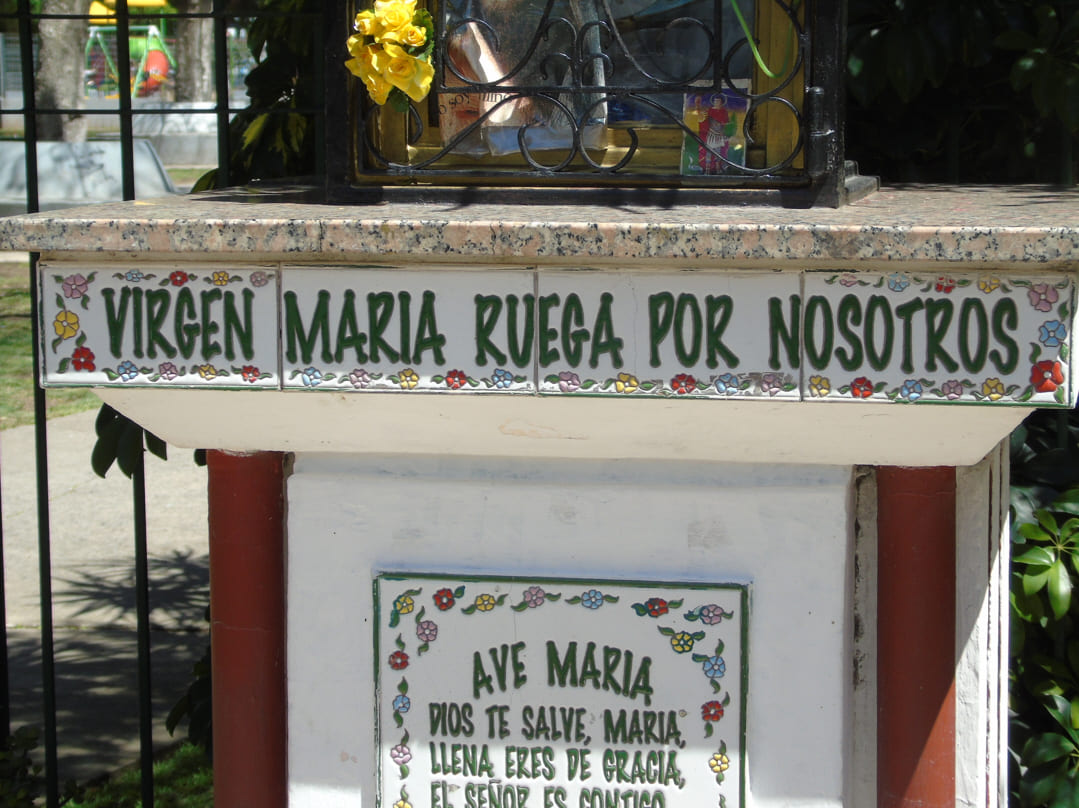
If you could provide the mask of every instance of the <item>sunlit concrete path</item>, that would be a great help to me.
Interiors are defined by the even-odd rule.
[[[93,473],[90,463],[97,410],[48,421],[49,496],[60,769],[61,780],[72,778],[82,781],[138,759],[137,667],[135,625],[133,496],[131,483],[115,466],[104,480]],[[147,454],[146,469],[155,745],[172,742],[163,724],[166,714],[188,685],[190,670],[209,642],[204,615],[208,600],[208,560],[205,469],[194,465],[191,450],[171,448],[168,463]],[[26,724],[42,728],[40,647],[41,623],[34,432],[32,426],[0,431],[0,486],[13,728]]]

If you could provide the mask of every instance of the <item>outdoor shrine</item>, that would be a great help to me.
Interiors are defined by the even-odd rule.
[[[504,3],[350,10],[331,25],[328,146],[325,188],[255,188],[92,206],[0,220],[0,248],[39,252],[43,384],[92,386],[106,402],[173,445],[209,451],[216,804],[326,808],[834,808],[1002,805],[1005,792],[1009,434],[1033,407],[1071,408],[1079,395],[1073,363],[1079,238],[1076,195],[1029,188],[880,189],[843,162],[838,77],[841,3],[569,3],[527,5],[520,27]],[[678,64],[655,64],[674,43]]]

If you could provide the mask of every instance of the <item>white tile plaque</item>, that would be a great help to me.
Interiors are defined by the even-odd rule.
[[[378,792],[382,808],[659,808],[684,805],[741,806],[744,800],[745,666],[748,590],[743,584],[701,585],[578,580],[383,574],[375,580]]]
[[[643,269],[439,265],[369,266],[54,263],[40,265],[43,380],[46,385],[235,387],[347,393],[366,392],[591,396],[618,398],[723,399],[1012,405],[1071,407],[1078,393],[1071,380],[1076,287],[1071,274],[1022,274],[986,270],[944,274],[906,271]]]

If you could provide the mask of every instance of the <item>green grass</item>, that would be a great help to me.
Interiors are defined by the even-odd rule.
[[[0,380],[0,430],[33,423],[33,397],[35,376],[32,357],[31,310],[28,267],[24,262],[0,262]],[[50,389],[46,394],[46,416],[50,418],[98,408],[101,402],[94,394],[85,389]]]
[[[212,769],[203,749],[185,743],[166,754],[162,759],[154,764],[154,808],[213,808]],[[137,767],[129,767],[100,785],[87,788],[82,800],[66,803],[69,808],[141,808],[140,774]]]

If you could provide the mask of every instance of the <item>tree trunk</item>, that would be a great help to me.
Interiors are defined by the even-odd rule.
[[[44,114],[38,116],[38,136],[41,140],[86,141],[87,119],[81,111],[84,105],[84,50],[88,35],[88,20],[42,19],[39,23],[40,48],[36,78],[37,105],[42,108],[66,110],[60,114]],[[87,14],[91,0],[43,0],[42,9],[45,14]]]
[[[175,100],[179,102],[205,102],[214,100],[213,27],[213,22],[210,18],[202,19],[179,18],[172,22],[171,32],[175,41],[173,52],[176,62]],[[173,5],[179,13],[208,13],[211,9],[211,0],[174,0]]]

